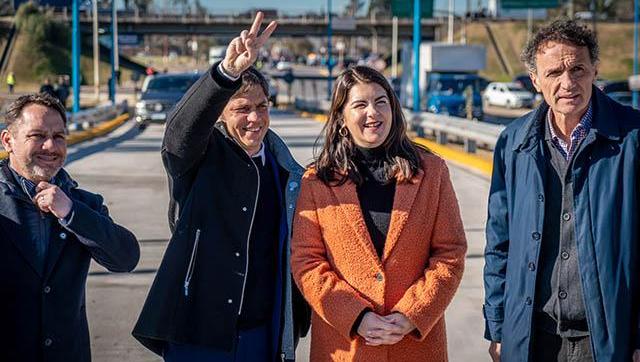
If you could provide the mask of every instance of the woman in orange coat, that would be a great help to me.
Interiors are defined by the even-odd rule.
[[[413,144],[406,135],[406,124],[399,103],[387,81],[381,74],[370,68],[358,66],[347,70],[337,79],[322,152],[303,178],[293,229],[292,250],[292,270],[296,283],[313,309],[311,347],[311,362],[330,361],[447,361],[447,347],[444,314],[457,289],[463,273],[466,242],[457,202],[445,162],[428,151]]]

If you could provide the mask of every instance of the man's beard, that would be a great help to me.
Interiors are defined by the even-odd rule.
[[[58,165],[46,167],[37,164],[35,160],[36,154],[35,156],[30,157],[25,167],[30,174],[32,178],[44,181],[48,181],[52,179],[59,171],[62,167],[64,160],[61,156],[61,160]]]

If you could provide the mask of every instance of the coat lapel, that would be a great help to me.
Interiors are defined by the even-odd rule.
[[[397,183],[394,198],[389,227],[385,243],[382,261],[384,262],[389,256],[394,247],[396,246],[407,221],[415,199],[422,183],[424,176],[424,171],[420,168],[417,174],[413,177],[409,183]]]
[[[353,182],[349,180],[342,185],[333,187],[331,187],[339,203],[339,208],[343,213],[345,218],[345,222],[351,226],[360,244],[367,250],[371,257],[375,260],[377,264],[382,265],[374,247],[367,227],[364,219],[357,194],[356,186]]]
[[[4,190],[2,196],[4,200],[0,204],[0,229],[2,237],[3,238],[10,240],[19,251],[27,263],[34,271],[37,275],[42,276],[42,272],[35,257],[35,251],[30,247],[30,243],[26,242],[21,236],[25,234],[20,229],[24,227],[20,222],[18,208],[16,199],[11,195],[12,191],[10,190]]]

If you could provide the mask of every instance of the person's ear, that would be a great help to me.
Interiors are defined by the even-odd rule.
[[[5,150],[9,153],[11,153],[13,149],[13,136],[9,130],[5,129],[0,132],[0,140]]]
[[[539,79],[537,75],[537,71],[534,72],[530,71],[529,74],[529,76],[531,80],[533,85],[537,92],[541,93],[541,88],[539,83]]]

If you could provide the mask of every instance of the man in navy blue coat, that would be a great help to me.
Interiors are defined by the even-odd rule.
[[[2,143],[10,158],[0,162],[0,361],[34,362],[39,361],[91,361],[90,344],[85,305],[85,284],[91,258],[115,273],[130,271],[138,264],[139,247],[134,234],[112,221],[101,196],[79,189],[77,183],[62,169],[66,156],[66,112],[60,101],[47,94],[21,96],[9,106],[5,118],[7,126],[0,134]]]
[[[486,322],[485,338],[491,341],[489,352],[494,361],[599,361],[640,361],[640,271],[639,265],[640,233],[640,112],[617,103],[593,86],[598,66],[598,43],[592,32],[572,21],[558,20],[539,30],[527,44],[522,56],[536,89],[542,93],[545,101],[539,108],[510,124],[500,136],[495,149],[493,173],[490,192],[484,277],[485,287],[484,315]]]

